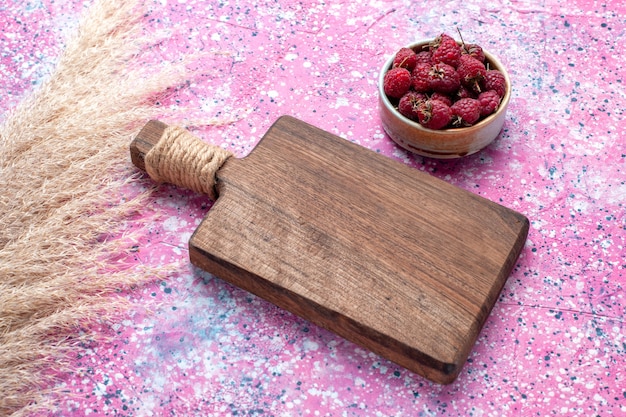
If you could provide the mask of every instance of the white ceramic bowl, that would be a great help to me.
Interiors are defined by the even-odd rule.
[[[381,70],[379,77],[379,106],[381,121],[384,129],[394,142],[411,152],[428,157],[442,159],[452,159],[474,154],[487,146],[501,133],[510,99],[511,85],[509,75],[501,62],[487,51],[483,51],[491,69],[498,69],[504,75],[506,82],[506,91],[496,112],[488,116],[472,126],[439,130],[428,129],[402,115],[384,93],[383,86],[384,75],[391,68],[394,57],[390,57]],[[423,47],[428,45],[430,41],[420,41],[407,46],[419,52]]]

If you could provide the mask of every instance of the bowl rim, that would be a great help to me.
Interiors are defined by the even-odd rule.
[[[389,57],[380,71],[378,79],[378,90],[380,98],[384,106],[402,121],[420,131],[438,134],[442,136],[457,135],[461,132],[468,132],[480,130],[483,126],[487,125],[501,113],[501,111],[506,111],[511,95],[511,84],[509,75],[506,69],[499,59],[487,51],[483,49],[486,59],[504,75],[506,86],[506,92],[499,105],[497,111],[488,116],[471,126],[463,127],[456,127],[436,130],[424,127],[419,123],[408,118],[401,114],[391,102],[384,92],[383,85],[384,76],[389,69],[391,69],[397,51]],[[422,47],[430,42],[434,39],[422,39],[414,42],[404,47],[413,49],[417,47]]]

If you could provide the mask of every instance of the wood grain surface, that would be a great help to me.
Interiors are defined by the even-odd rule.
[[[293,118],[284,116],[277,120],[250,155],[242,159],[229,158],[217,174],[219,197],[191,238],[189,245],[191,262],[209,272],[372,351],[437,383],[450,383],[457,377],[526,240],[529,222],[523,215]],[[165,125],[156,123],[143,130],[130,149],[137,165]]]

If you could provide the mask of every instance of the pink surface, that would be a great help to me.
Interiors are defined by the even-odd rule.
[[[203,58],[189,89],[165,104],[189,107],[189,120],[199,135],[242,156],[248,154],[276,118],[286,113],[523,213],[532,221],[528,242],[457,382],[440,387],[336,336],[189,265],[185,243],[211,204],[206,198],[165,185],[147,209],[163,212],[165,222],[154,226],[134,250],[137,261],[155,266],[178,259],[181,267],[168,280],[128,295],[138,307],[127,319],[113,326],[118,338],[89,348],[75,360],[85,371],[67,376],[61,383],[69,393],[61,403],[62,415],[111,415],[434,416],[626,415],[625,269],[626,265],[626,149],[623,131],[626,7],[618,2],[559,1],[485,1],[415,2],[326,3],[319,1],[158,1],[150,4],[150,27],[172,31],[161,52],[166,58],[193,51],[211,52]],[[454,35],[458,25],[467,41],[478,41],[507,65],[514,87],[504,131],[488,149],[464,159],[446,162],[422,158],[395,147],[381,127],[376,108],[378,72],[388,56],[403,45],[444,32]],[[12,1],[0,7],[0,112],[5,111],[52,69],[64,35],[70,32],[84,6],[79,2],[42,0],[21,4]],[[201,126],[201,120],[238,115],[239,121],[222,127]]]

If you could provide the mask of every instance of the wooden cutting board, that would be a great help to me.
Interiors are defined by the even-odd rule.
[[[437,383],[450,383],[457,377],[522,249],[527,236],[529,223],[523,215],[291,117],[283,116],[273,125],[253,151],[245,158],[229,158],[216,173],[218,198],[189,241],[190,262],[209,272],[333,332]],[[134,141],[131,150],[135,164],[142,168],[144,155],[159,139],[166,124],[151,121]]]

